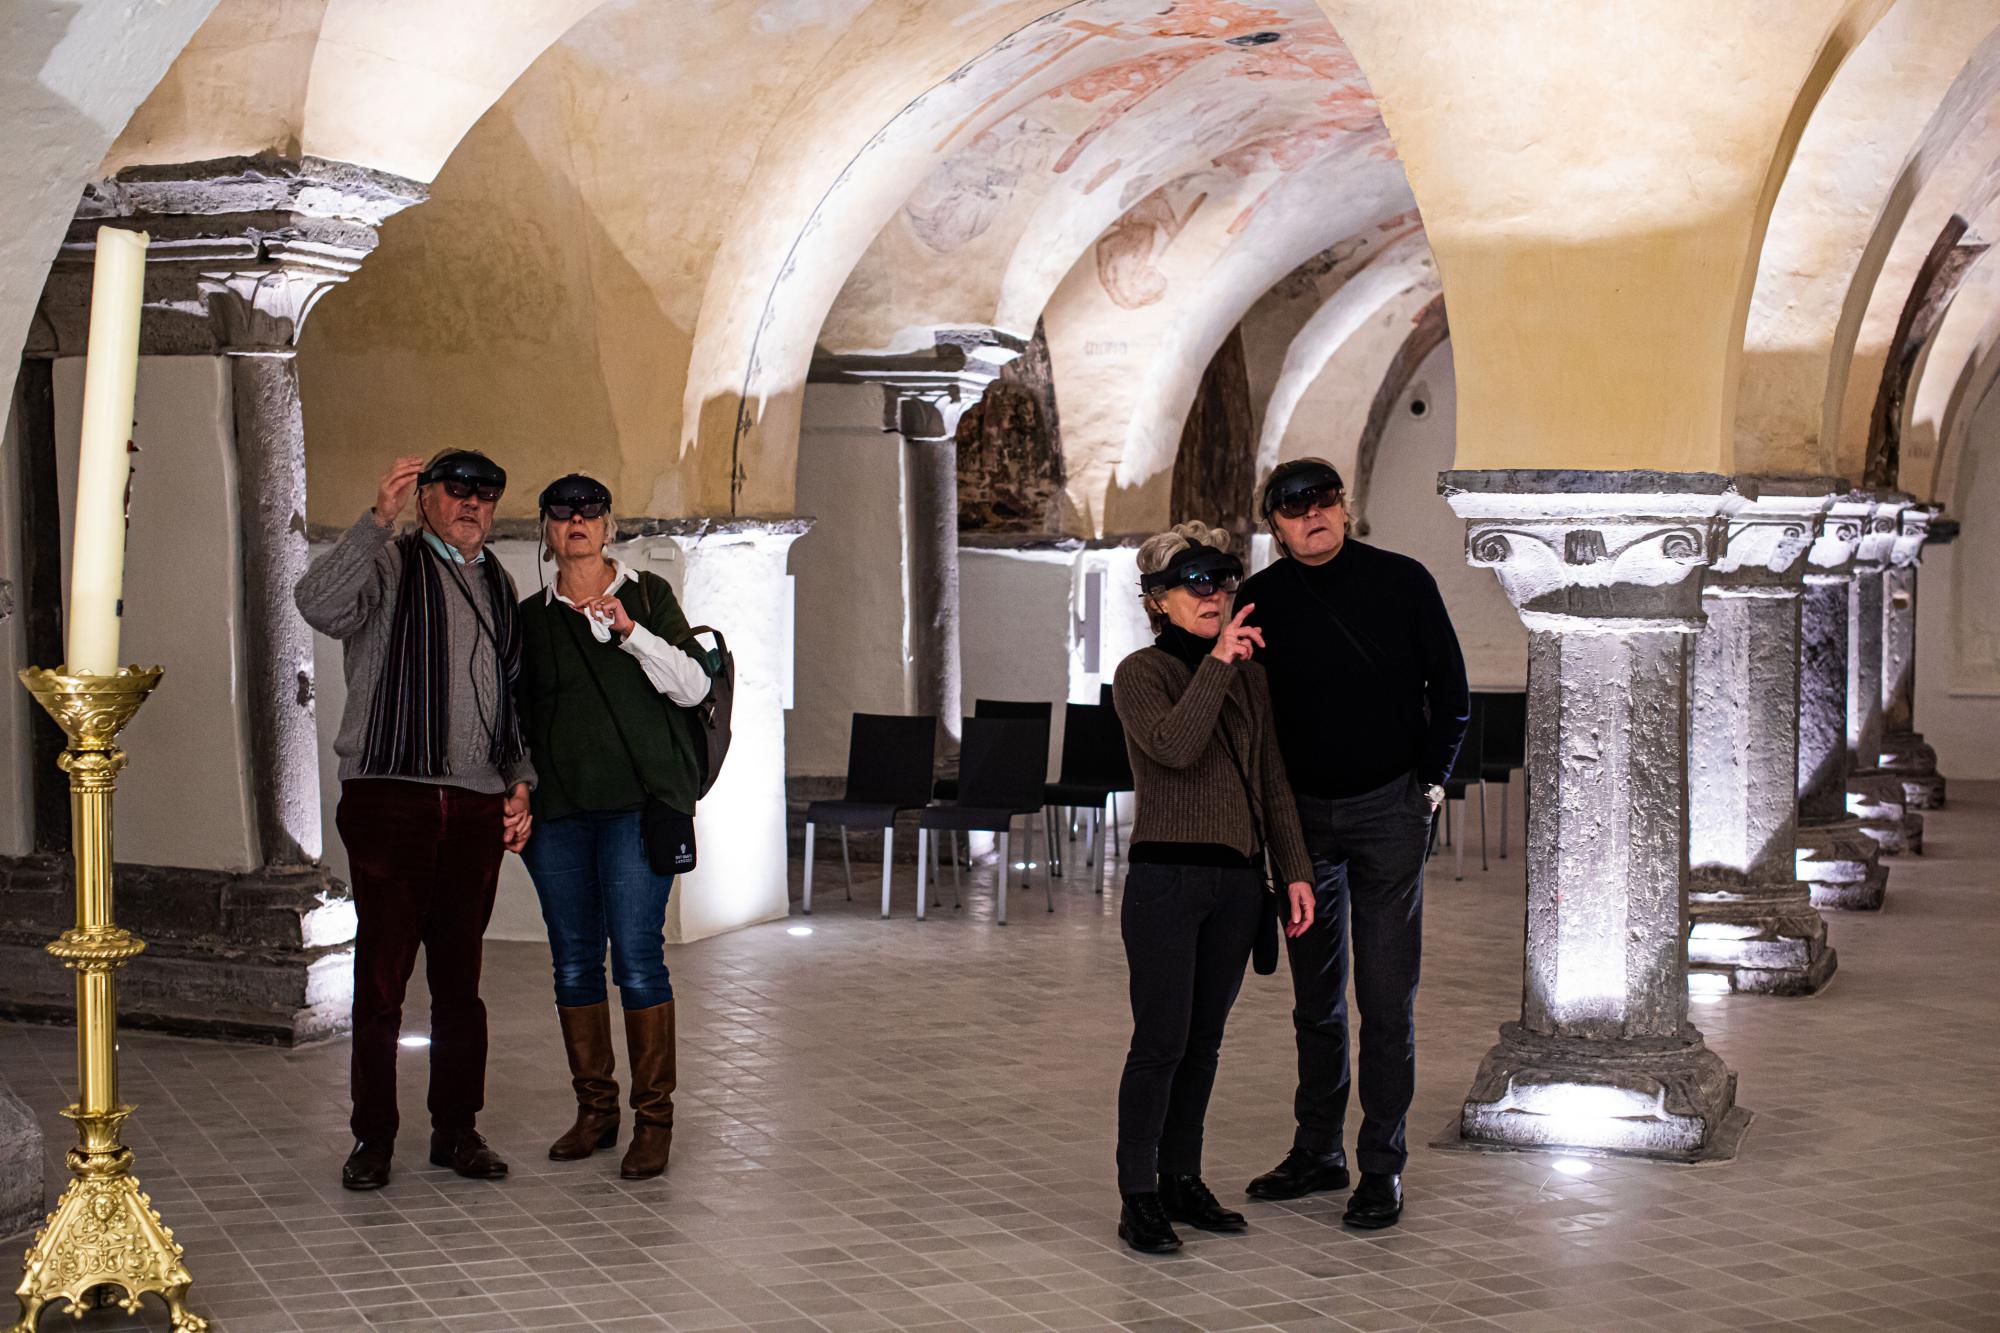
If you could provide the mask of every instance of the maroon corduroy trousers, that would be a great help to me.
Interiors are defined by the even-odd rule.
[[[335,822],[348,853],[357,924],[351,1065],[352,1133],[361,1142],[393,1142],[399,1125],[395,1073],[404,997],[421,945],[431,1002],[428,1106],[434,1130],[471,1129],[483,1104],[488,1037],[486,1009],[479,995],[483,936],[494,906],[502,846],[503,796],[426,783],[370,778],[344,782]]]

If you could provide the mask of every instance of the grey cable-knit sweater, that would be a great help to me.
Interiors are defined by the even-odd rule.
[[[1224,844],[1250,856],[1258,846],[1244,783],[1221,737],[1225,729],[1258,800],[1273,865],[1285,882],[1311,881],[1312,875],[1293,797],[1272,728],[1269,692],[1263,668],[1253,661],[1228,665],[1208,656],[1193,670],[1161,648],[1147,647],[1122,660],[1114,677],[1114,701],[1125,731],[1136,785],[1136,813],[1130,841]]]
[[[341,781],[358,777],[372,699],[387,654],[402,563],[392,530],[376,524],[371,512],[365,512],[333,548],[314,560],[294,592],[299,613],[314,629],[342,642],[347,696],[335,747]],[[493,647],[475,619],[470,603],[448,587],[447,605],[451,691],[447,745],[448,776],[394,775],[410,781],[448,785],[488,794],[508,791],[517,782],[535,785],[535,771],[527,754],[503,771],[490,761],[487,725],[497,714],[498,670]],[[484,578],[467,578],[472,597],[486,599]],[[491,624],[495,609],[481,607]]]

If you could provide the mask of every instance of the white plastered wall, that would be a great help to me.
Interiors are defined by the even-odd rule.
[[[813,383],[806,388],[798,462],[797,512],[815,517],[814,529],[796,543],[794,565],[799,605],[796,706],[786,714],[788,772],[801,776],[834,776],[845,772],[851,714],[863,712],[905,715],[913,711],[909,606],[907,445],[882,427],[883,390],[875,386]]]
[[[246,871],[256,863],[255,813],[249,781],[247,716],[241,663],[242,603],[231,371],[222,357],[147,357],[139,359],[136,439],[140,446],[131,488],[120,661],[166,668],[162,685],[120,737],[132,763],[120,777],[116,813],[116,857],[123,862]],[[65,566],[68,560],[82,397],[83,359],[66,357],[54,365],[55,426]]]
[[[1425,359],[1395,404],[1382,435],[1369,493],[1370,543],[1417,558],[1436,579],[1458,635],[1472,688],[1512,690],[1526,687],[1527,632],[1490,571],[1466,564],[1464,525],[1437,494],[1437,475],[1453,466],[1456,431],[1456,395],[1451,343],[1447,341]],[[1412,400],[1421,398],[1428,406],[1421,418],[1408,411]],[[1290,438],[1297,437],[1301,425],[1295,424]]]
[[[1988,393],[1972,417],[1951,500],[1951,516],[1964,522],[1962,533],[1951,545],[1925,547],[1918,583],[1916,727],[1937,752],[1939,771],[1947,778],[2000,778],[2000,615],[1990,591],[2000,584],[2000,529],[1987,517],[2000,511],[2000,393]]]

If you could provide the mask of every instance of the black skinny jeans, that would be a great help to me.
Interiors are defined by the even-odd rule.
[[[1262,877],[1254,870],[1139,864],[1127,873],[1120,923],[1129,964],[1134,1031],[1118,1094],[1117,1176],[1121,1194],[1156,1191],[1161,1174],[1200,1173],[1205,1113],[1215,1078],[1225,1021],[1241,985],[1261,912]]]
[[[1343,799],[1296,798],[1302,827],[1315,872],[1315,918],[1304,935],[1286,939],[1294,986],[1299,1079],[1295,1102],[1297,1149],[1343,1158],[1343,1131],[1350,1084],[1347,997],[1350,922],[1356,1002],[1360,1011],[1359,1090],[1363,1116],[1355,1157],[1361,1172],[1400,1174],[1407,1162],[1406,1117],[1415,1089],[1414,1001],[1419,979],[1422,923],[1422,881],[1429,836],[1430,807],[1416,776],[1409,774],[1373,791]]]

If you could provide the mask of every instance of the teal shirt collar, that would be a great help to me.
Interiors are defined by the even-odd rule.
[[[486,558],[484,547],[470,563],[464,558],[461,552],[444,541],[433,532],[426,528],[421,530],[423,538],[433,551],[451,563],[461,565],[482,563]]]

